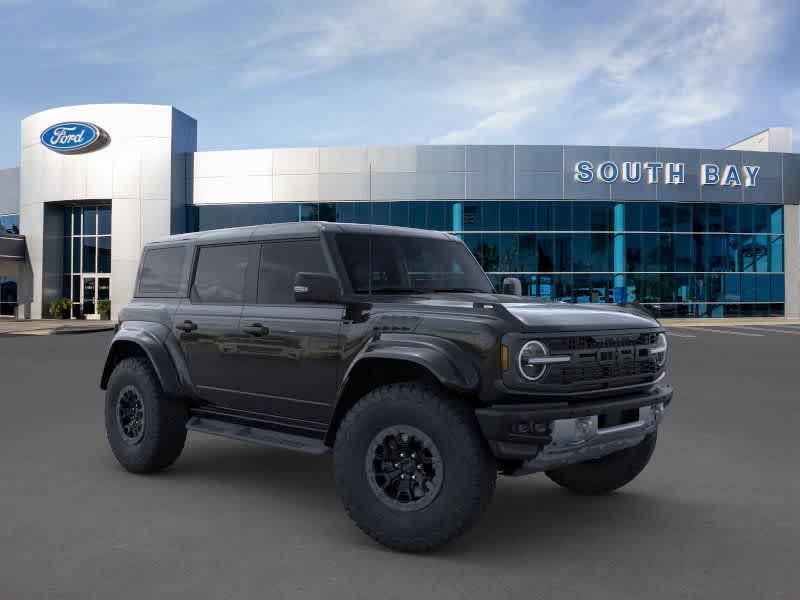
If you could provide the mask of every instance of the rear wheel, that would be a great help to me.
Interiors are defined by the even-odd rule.
[[[647,436],[637,445],[614,453],[599,459],[584,462],[570,465],[546,472],[547,476],[557,484],[576,493],[587,495],[598,495],[608,493],[620,488],[629,483],[640,474],[649,462],[655,448],[658,433],[654,432]]]
[[[337,434],[334,450],[334,473],[338,493],[349,515],[364,532],[383,545],[399,551],[425,551],[438,547],[466,532],[485,511],[493,495],[496,479],[496,465],[480,432],[472,409],[440,390],[422,383],[399,383],[385,386],[372,391],[359,401],[346,416]]]
[[[105,415],[107,436],[113,453],[122,466],[129,471],[137,473],[147,473],[160,470],[172,464],[180,455],[185,443],[188,412],[184,404],[165,395],[149,362],[144,358],[133,357],[124,359],[117,364],[110,376],[106,392]]]

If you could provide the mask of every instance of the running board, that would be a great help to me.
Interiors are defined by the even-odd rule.
[[[204,417],[195,416],[190,418],[186,425],[187,430],[200,432],[284,449],[318,455],[324,454],[331,451],[322,440],[265,429],[248,426]]]

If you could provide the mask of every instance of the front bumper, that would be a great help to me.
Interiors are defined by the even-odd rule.
[[[673,395],[672,386],[659,383],[645,392],[609,400],[574,403],[563,402],[557,403],[497,405],[476,410],[477,419],[494,455],[499,459],[519,465],[511,474],[518,475],[547,470],[579,462],[595,459],[638,444],[648,435],[656,430]],[[621,420],[620,424],[606,425],[610,418]],[[626,419],[619,419],[620,415],[625,415]]]

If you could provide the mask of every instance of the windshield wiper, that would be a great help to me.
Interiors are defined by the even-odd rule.
[[[467,293],[491,293],[480,289],[475,288],[463,287],[455,287],[451,288],[438,288],[430,290],[431,292],[436,293],[460,293],[458,292]]]

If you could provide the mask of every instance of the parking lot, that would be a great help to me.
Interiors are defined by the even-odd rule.
[[[330,457],[315,458],[192,433],[177,465],[157,476],[135,476],[122,471],[107,448],[103,423],[103,396],[97,385],[109,333],[40,337],[0,337],[0,567],[0,598],[148,599],[153,598],[522,598],[662,599],[689,598],[797,598],[800,587],[800,472],[799,325],[670,327],[671,363],[668,378],[677,391],[661,432],[654,460],[639,479],[618,493],[603,498],[576,498],[538,475],[519,479],[501,478],[490,512],[470,534],[435,554],[417,556],[392,553],[373,543],[347,519],[334,493]]]

